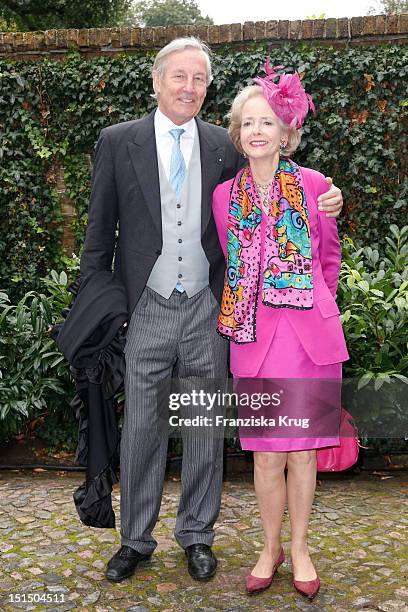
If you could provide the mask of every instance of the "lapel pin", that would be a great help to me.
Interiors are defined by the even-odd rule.
[[[219,157],[218,162],[222,162],[222,158],[220,158]]]

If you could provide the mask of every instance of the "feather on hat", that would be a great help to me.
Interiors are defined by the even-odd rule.
[[[278,82],[274,83],[274,79],[279,76],[276,71],[285,67],[282,66],[270,67],[270,58],[268,57],[264,66],[267,76],[263,78],[254,78],[254,82],[261,86],[265,97],[275,114],[286,124],[292,128],[299,129],[303,124],[305,118],[310,109],[314,112],[316,112],[311,96],[307,93],[303,87],[298,73],[289,74],[285,73],[281,74]]]

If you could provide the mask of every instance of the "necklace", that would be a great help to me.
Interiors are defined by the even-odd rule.
[[[261,201],[262,208],[265,214],[269,214],[270,192],[273,183],[273,179],[266,183],[256,183],[255,181],[255,186],[257,190],[260,197]]]

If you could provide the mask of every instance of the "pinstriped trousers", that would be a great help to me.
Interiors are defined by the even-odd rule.
[[[152,533],[159,513],[163,489],[168,443],[168,434],[159,423],[157,408],[157,389],[176,375],[181,378],[219,379],[227,376],[227,342],[215,332],[219,306],[209,287],[190,298],[176,291],[167,300],[146,286],[132,315],[128,330],[125,350],[126,368],[125,390],[126,400],[121,442],[120,473],[121,508],[121,542],[143,554],[151,554],[157,545]],[[175,538],[183,549],[194,543],[212,544],[214,536],[214,525],[220,509],[222,478],[223,437],[213,431],[193,431],[189,428],[183,431],[183,454],[180,501],[175,526]],[[185,413],[189,417],[188,406]]]

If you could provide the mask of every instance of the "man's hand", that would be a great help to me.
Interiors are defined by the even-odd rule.
[[[318,207],[319,211],[325,212],[327,217],[337,217],[340,213],[342,209],[343,205],[343,199],[342,194],[340,189],[336,187],[333,183],[332,178],[326,177],[325,179],[328,184],[330,188],[328,191],[322,194],[318,198]]]

